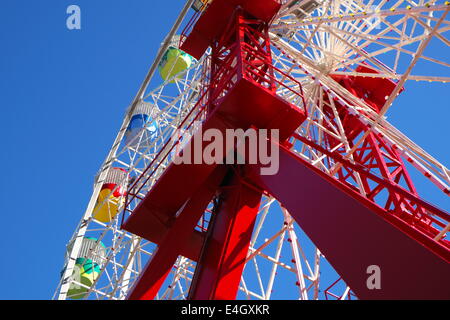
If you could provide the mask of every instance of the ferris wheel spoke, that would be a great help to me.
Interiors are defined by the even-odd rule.
[[[436,29],[434,25],[435,32],[431,35],[447,44],[448,40],[442,34],[448,30],[448,22],[442,19],[448,10],[448,6],[411,7],[404,8],[405,12],[396,10],[401,2],[385,11],[374,11],[372,14],[376,13],[379,20],[376,24],[366,24],[367,19],[372,19],[371,14],[367,12],[360,18],[354,15],[348,19],[340,20],[340,25],[333,22],[333,16],[327,16],[327,19],[321,19],[309,26],[314,27],[315,33],[331,34],[335,40],[328,42],[341,43],[341,50],[351,46],[351,50],[341,58],[336,53],[337,47],[333,44],[333,52],[329,52],[330,44],[319,41],[314,42],[312,38],[308,38],[308,32],[292,20],[281,20],[272,27],[275,33],[278,28],[290,31],[300,46],[302,54],[306,52],[308,47],[316,51],[321,50],[332,59],[339,62],[335,69],[346,67],[363,62],[368,59],[390,78],[397,79],[402,78],[378,63],[377,59],[370,59],[380,55],[385,55],[391,51],[395,51],[395,61],[391,69],[396,70],[399,64],[400,53],[416,56],[418,52],[405,49],[406,46],[422,41],[430,37],[431,21],[435,24],[440,21],[444,27]],[[445,81],[447,77],[430,76],[430,78],[418,76],[411,77],[407,79],[433,81]],[[419,54],[420,59],[445,66],[449,66],[445,62]],[[410,34],[406,34],[406,26],[411,20],[414,24]],[[360,50],[374,45],[382,46],[380,50]],[[424,32],[419,35],[415,25],[420,25]],[[399,20],[391,21],[387,20],[387,17],[399,16]],[[441,15],[433,18],[430,13],[438,13]],[[396,33],[398,37],[391,36],[392,31]],[[423,11],[429,16],[421,16]],[[317,55],[309,59],[318,59]],[[327,12],[321,11],[318,16]],[[398,44],[392,43],[393,40]]]
[[[416,168],[421,172],[425,172],[427,176],[431,176],[432,182],[436,184],[440,189],[447,193],[448,186],[438,179],[435,179],[434,174],[448,183],[448,171],[444,166],[429,155],[388,123],[385,119],[376,121],[380,117],[372,111],[363,101],[356,101],[359,99],[354,99],[353,95],[347,92],[338,86],[331,80],[322,75],[318,69],[312,64],[301,56],[297,55],[298,51],[281,40],[275,37],[273,39],[274,43],[280,45],[285,54],[289,56],[293,61],[297,61],[297,65],[303,64],[303,68],[308,67],[308,77],[319,80],[321,84],[327,91],[331,92],[333,98],[340,97],[345,97],[345,99],[349,99],[359,107],[351,106],[341,98],[339,98],[341,102],[347,105],[353,110],[353,112],[370,123],[370,129],[384,135],[390,139],[391,143],[404,152],[405,159],[409,159]],[[351,154],[364,139],[364,136],[350,153]],[[412,157],[412,153],[417,155]],[[427,160],[422,159],[425,157]]]
[[[407,42],[403,41],[396,44],[391,44],[375,40],[381,38],[377,36],[365,35],[358,35],[358,38],[362,40],[368,40],[359,47],[365,47],[371,44],[376,44],[385,47],[385,48],[375,52],[367,53],[370,57],[375,57],[379,55],[387,53],[390,51],[397,51],[396,61],[395,65],[398,65],[399,54],[402,53],[414,56],[417,52],[412,51],[402,48],[403,47],[422,40],[425,38],[425,35],[418,36],[414,38],[410,38]],[[341,66],[350,66],[354,64],[362,61],[363,57],[350,58],[348,54],[346,57],[339,57],[345,59],[345,64],[341,62]],[[429,57],[423,55],[419,58],[448,67],[450,66],[448,63]],[[324,31],[333,30],[332,28],[326,26],[322,26]],[[341,33],[346,34],[347,32],[340,30],[336,30],[336,33]],[[389,77],[395,78],[395,74],[390,74]],[[445,31],[450,30],[450,28],[445,28]],[[394,65],[393,71],[397,69]],[[393,40],[392,38],[386,40]],[[401,41],[401,38],[397,40]],[[339,68],[340,65],[336,66]]]
[[[444,20],[445,21],[440,21],[440,19],[438,18],[432,18],[428,16],[426,17],[421,15],[419,16],[411,16],[412,20],[413,19],[425,29],[426,29],[430,32],[433,32],[433,30],[430,26],[430,25],[424,22],[423,21],[423,20],[434,21],[435,23],[439,23],[446,26],[437,30],[435,33],[436,38],[442,41],[445,45],[450,46],[450,40],[449,40],[442,35],[442,34],[450,29],[449,27],[450,23]],[[447,10],[446,13],[448,12]]]
[[[388,75],[389,74],[378,73],[376,74],[372,73],[350,72],[352,71],[344,72],[337,71],[337,72],[332,73],[336,75],[351,76],[355,76],[371,78],[393,79],[398,80],[405,77],[408,80],[415,81],[438,82],[445,83],[450,82],[450,77],[439,77],[431,76],[413,75],[405,76],[407,75],[398,74],[394,76]]]

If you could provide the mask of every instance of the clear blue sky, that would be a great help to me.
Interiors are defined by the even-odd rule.
[[[1,0],[0,16],[0,107],[3,121],[0,130],[2,138],[1,162],[2,172],[0,190],[1,198],[0,205],[3,224],[2,230],[0,276],[0,299],[48,299],[52,297],[63,262],[65,246],[84,211],[91,192],[94,177],[115,137],[126,108],[134,96],[152,61],[160,44],[185,2],[180,0],[126,0],[57,0]],[[448,86],[410,83],[389,114],[391,121],[433,155],[448,165],[450,154],[448,147],[448,120],[450,116]],[[66,7],[71,4],[80,5],[82,12],[82,31],[69,31],[66,27]],[[416,186],[425,197],[448,211],[450,207],[448,199],[427,183]]]

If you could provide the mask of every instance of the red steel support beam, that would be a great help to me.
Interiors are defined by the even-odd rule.
[[[232,181],[222,194],[222,198],[209,231],[205,246],[197,266],[188,299],[197,300],[231,300],[236,298],[249,247],[254,226],[261,199],[262,193],[253,188],[241,183],[239,176],[233,176]]]
[[[270,194],[278,199],[327,259],[360,299],[450,299],[450,253],[444,245],[433,240],[407,223],[361,195],[341,182],[329,176],[282,146],[280,152],[280,170],[275,176],[260,176],[258,165],[248,165],[250,181],[267,190]],[[381,289],[370,289],[367,285],[367,268],[372,265],[378,265],[381,271]]]
[[[136,284],[132,289],[127,299],[132,300],[153,300],[167,277],[181,252],[194,231],[199,220],[217,191],[226,173],[226,167],[219,165],[207,180],[196,192],[193,196],[180,210],[180,214],[176,217],[172,219],[170,228],[163,240],[159,245],[157,250],[141,274]]]

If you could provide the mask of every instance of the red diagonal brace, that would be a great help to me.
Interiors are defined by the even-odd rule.
[[[196,300],[230,300],[236,298],[249,247],[254,226],[261,199],[262,192],[241,183],[238,176],[233,176],[231,182],[222,194],[221,202],[210,227],[210,233],[207,238],[206,243],[198,264],[189,295],[189,299]]]
[[[148,263],[145,269],[141,274],[135,286],[131,291],[127,299],[134,300],[153,300],[164,282],[177,259],[193,232],[196,225],[216,192],[226,173],[226,166],[219,166],[213,172],[204,184],[199,188],[191,199],[181,208],[178,217],[174,218],[171,226],[169,230],[152,258]]]

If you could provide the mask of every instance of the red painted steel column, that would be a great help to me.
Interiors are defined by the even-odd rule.
[[[217,191],[226,173],[226,167],[218,166],[201,188],[198,189],[194,195],[180,210],[180,214],[175,218],[168,232],[144,270],[141,274],[135,286],[131,291],[127,299],[132,300],[153,300],[167,277],[180,253],[186,243],[193,232],[198,222],[205,210]]]
[[[219,207],[212,225],[195,274],[189,295],[189,299],[196,300],[232,300],[236,298],[249,247],[254,226],[261,199],[262,193],[241,183],[238,176],[234,176],[229,186],[225,187]]]

